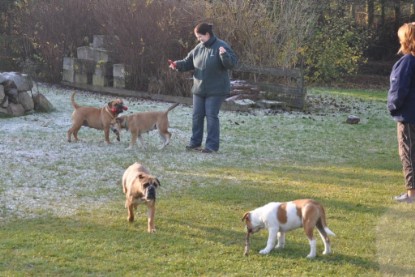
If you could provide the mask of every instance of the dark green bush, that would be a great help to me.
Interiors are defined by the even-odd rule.
[[[346,18],[333,18],[324,23],[319,25],[315,30],[313,35],[309,39],[308,43],[300,50],[304,58],[305,71],[307,81],[312,82],[330,82],[345,76],[357,73],[360,64],[366,61],[363,55],[368,39],[368,32],[352,23]]]

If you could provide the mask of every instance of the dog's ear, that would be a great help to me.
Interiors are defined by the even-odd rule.
[[[145,178],[146,176],[144,174],[140,173],[138,176],[138,177],[140,180]]]
[[[243,215],[242,220],[243,221],[249,220],[250,213],[248,212],[247,212]]]
[[[160,185],[160,180],[159,182],[158,178],[155,178],[156,187],[159,187]]]
[[[110,102],[108,102],[108,107],[110,107],[111,109],[112,105],[112,101]]]

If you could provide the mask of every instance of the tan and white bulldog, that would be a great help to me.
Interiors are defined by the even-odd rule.
[[[266,247],[258,252],[261,254],[268,254],[273,248],[280,249],[285,247],[285,233],[298,228],[303,227],[310,244],[310,252],[306,258],[314,258],[316,255],[316,241],[313,234],[314,228],[316,226],[324,244],[324,254],[331,254],[331,247],[328,235],[335,236],[335,234],[327,227],[325,211],[321,204],[311,199],[301,199],[288,202],[272,202],[249,212],[245,213],[242,219],[246,224],[247,230],[245,250],[244,254],[248,256],[249,248],[249,239],[250,235],[262,229],[268,229],[268,238]],[[277,239],[279,241],[275,247]]]
[[[128,109],[123,103],[122,99],[116,99],[108,103],[107,106],[100,108],[90,107],[84,106],[80,106],[76,103],[74,98],[76,93],[74,91],[71,96],[71,102],[74,109],[72,116],[72,124],[71,128],[67,132],[67,138],[68,142],[71,142],[71,136],[74,136],[75,141],[78,141],[78,132],[82,126],[86,126],[92,128],[100,130],[104,130],[105,141],[108,145],[110,143],[109,134],[110,129],[111,125],[111,121],[124,111]],[[117,140],[120,141],[119,134],[115,131],[117,135]]]
[[[146,150],[146,146],[143,139],[141,135],[150,131],[157,129],[161,138],[164,141],[160,149],[162,149],[170,143],[171,134],[168,130],[169,127],[168,114],[170,111],[179,105],[179,103],[176,103],[171,106],[165,111],[156,111],[140,112],[129,115],[121,116],[113,119],[112,126],[120,133],[122,129],[130,130],[131,134],[131,140],[128,148],[126,149],[131,149],[136,142],[139,138],[142,145]]]
[[[122,179],[122,183],[123,191],[126,197],[125,206],[128,210],[128,221],[133,222],[134,220],[134,211],[140,203],[146,204],[148,208],[148,232],[152,233],[156,231],[154,222],[155,212],[156,192],[156,188],[160,187],[160,183],[158,179],[150,174],[148,170],[142,165],[136,162],[127,168],[123,175]]]

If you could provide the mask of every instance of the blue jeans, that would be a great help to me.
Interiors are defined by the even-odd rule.
[[[193,105],[192,128],[192,136],[190,142],[190,146],[201,146],[203,138],[204,127],[204,123],[205,117],[207,124],[207,135],[206,139],[205,148],[215,151],[219,151],[219,146],[220,128],[219,119],[218,115],[222,104],[225,99],[225,96],[210,96],[204,97],[196,95],[193,95]]]

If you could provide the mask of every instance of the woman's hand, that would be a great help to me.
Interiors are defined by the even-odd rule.
[[[169,59],[168,61],[169,63],[169,68],[173,69],[174,71],[176,68],[176,62],[173,61]]]
[[[225,53],[226,53],[226,49],[225,48],[221,46],[220,48],[219,46],[219,52],[221,55]]]

